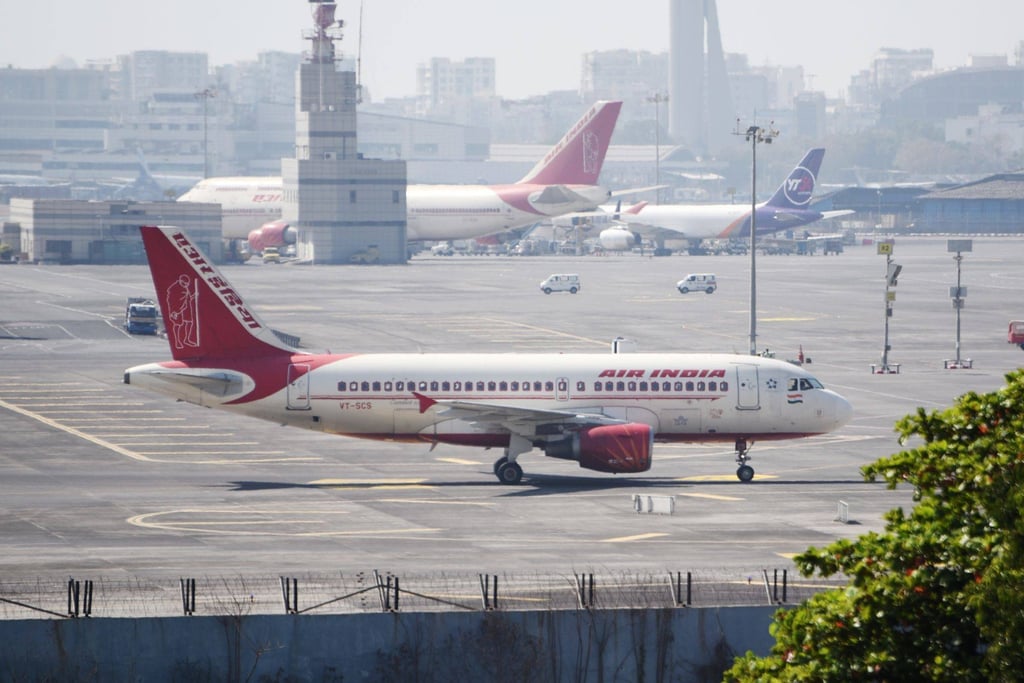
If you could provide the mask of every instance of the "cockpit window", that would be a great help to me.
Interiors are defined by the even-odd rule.
[[[787,384],[787,390],[792,391],[807,391],[815,389],[824,389],[824,386],[816,379],[812,377],[805,377],[797,378],[789,378]]]

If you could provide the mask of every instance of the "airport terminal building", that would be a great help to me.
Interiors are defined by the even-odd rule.
[[[55,199],[11,199],[10,218],[3,225],[3,242],[12,246],[16,258],[21,261],[69,264],[142,264],[146,262],[138,226],[147,224],[174,225],[183,228],[215,262],[222,262],[221,209],[220,204],[200,203],[60,200]]]

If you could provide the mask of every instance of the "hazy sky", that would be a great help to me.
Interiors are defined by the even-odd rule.
[[[498,95],[518,98],[578,87],[582,54],[592,51],[622,48],[664,52],[668,46],[668,0],[630,0],[620,3],[596,3],[591,0],[522,0],[499,2],[476,0],[363,0],[362,76],[374,99],[415,93],[415,65],[431,58],[495,57]],[[811,86],[832,96],[847,88],[851,75],[867,67],[873,54],[881,47],[934,49],[936,67],[963,66],[971,54],[1006,54],[1013,64],[1017,43],[1024,39],[1024,2],[1017,0],[804,0],[717,0],[725,51],[747,53],[752,65],[803,65]],[[308,45],[300,35],[312,25],[307,0],[184,0],[142,3],[119,0],[81,0],[74,2],[0,0],[0,66],[43,69],[64,55],[80,62],[146,49],[207,52],[213,65],[252,59],[262,50],[303,51]],[[358,47],[360,3],[341,0],[337,15],[348,23],[342,53],[354,56]],[[596,11],[601,5],[615,7],[615,12]]]

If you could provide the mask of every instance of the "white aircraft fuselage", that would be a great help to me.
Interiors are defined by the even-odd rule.
[[[223,368],[212,362],[182,364],[175,361],[145,365],[128,370],[132,383],[200,406],[223,409],[284,424],[355,437],[496,447],[508,447],[509,432],[481,418],[478,410],[460,414],[458,402],[483,403],[526,411],[558,411],[570,414],[551,419],[552,424],[572,425],[571,415],[584,414],[650,425],[655,441],[689,441],[778,440],[824,434],[840,427],[852,415],[849,403],[802,368],[784,361],[732,354],[647,354],[365,354],[316,356],[296,354],[269,365],[263,361]],[[231,390],[219,396],[197,383],[168,381],[178,373],[189,378],[231,376]]]
[[[574,460],[582,467],[603,472],[634,473],[650,469],[654,441],[734,441],[739,479],[749,481],[755,473],[747,463],[748,441],[796,438],[827,433],[848,422],[853,409],[841,395],[827,389],[801,366],[772,359],[744,355],[656,353],[562,354],[309,354],[280,341],[189,237],[175,227],[142,227],[143,239],[173,359],[126,369],[123,381],[191,403],[307,429],[362,438],[502,448],[505,454],[493,466],[502,483],[518,484],[523,474],[517,457],[537,447],[550,457]]]
[[[531,225],[547,218],[567,213],[594,209],[611,196],[608,189],[597,183],[622,102],[617,101],[597,101],[524,177],[515,183],[498,185],[408,185],[406,189],[407,241],[440,241],[473,239]],[[281,177],[229,177],[204,179],[177,201],[219,203],[222,207],[222,237],[228,240],[249,241],[253,250],[293,243],[297,240],[297,230],[283,221],[283,182]]]
[[[567,185],[555,190],[549,186],[532,184],[510,184],[506,185],[408,185],[406,192],[407,216],[407,239],[411,241],[434,241],[472,239],[530,225],[551,216],[594,208],[610,196],[608,188],[595,185]],[[250,232],[282,217],[282,182],[280,177],[238,177],[210,179],[200,182],[177,201],[221,203],[222,209],[222,236],[226,239],[247,240]]]

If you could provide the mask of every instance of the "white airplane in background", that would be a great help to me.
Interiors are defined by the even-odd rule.
[[[657,205],[647,204],[622,210],[604,208],[608,213],[616,213],[621,224],[604,229],[598,234],[602,247],[609,250],[627,250],[639,245],[641,239],[646,237],[662,243],[667,239],[680,239],[699,244],[701,240],[711,238],[737,238],[750,235],[750,206],[739,204],[711,204]],[[756,223],[758,235],[769,234],[802,226],[818,220],[853,214],[852,209],[821,212],[809,208],[825,150],[821,148],[810,149],[769,200],[757,205],[757,218]]]
[[[407,240],[412,241],[438,241],[471,239],[530,225],[546,217],[595,208],[611,196],[608,189],[597,184],[607,150],[622,104],[618,101],[599,101],[593,105],[531,171],[516,183],[497,185],[408,185],[406,192],[407,216]],[[177,201],[221,203],[223,215],[222,229],[225,240],[247,240],[253,252],[269,246],[281,247],[295,242],[297,230],[280,219],[282,208],[282,179],[278,177],[231,177],[204,179]]]
[[[502,484],[518,484],[524,474],[517,458],[537,447],[550,457],[576,461],[582,468],[611,473],[639,473],[650,469],[654,442],[734,442],[740,481],[753,479],[747,443],[820,435],[839,428],[851,418],[852,406],[802,368],[791,363],[753,356],[718,354],[481,354],[361,353],[313,354],[282,343],[187,235],[173,227],[141,227],[158,303],[163,313],[173,360],[128,368],[123,381],[195,404],[323,432],[372,439],[505,449],[492,468]]]

